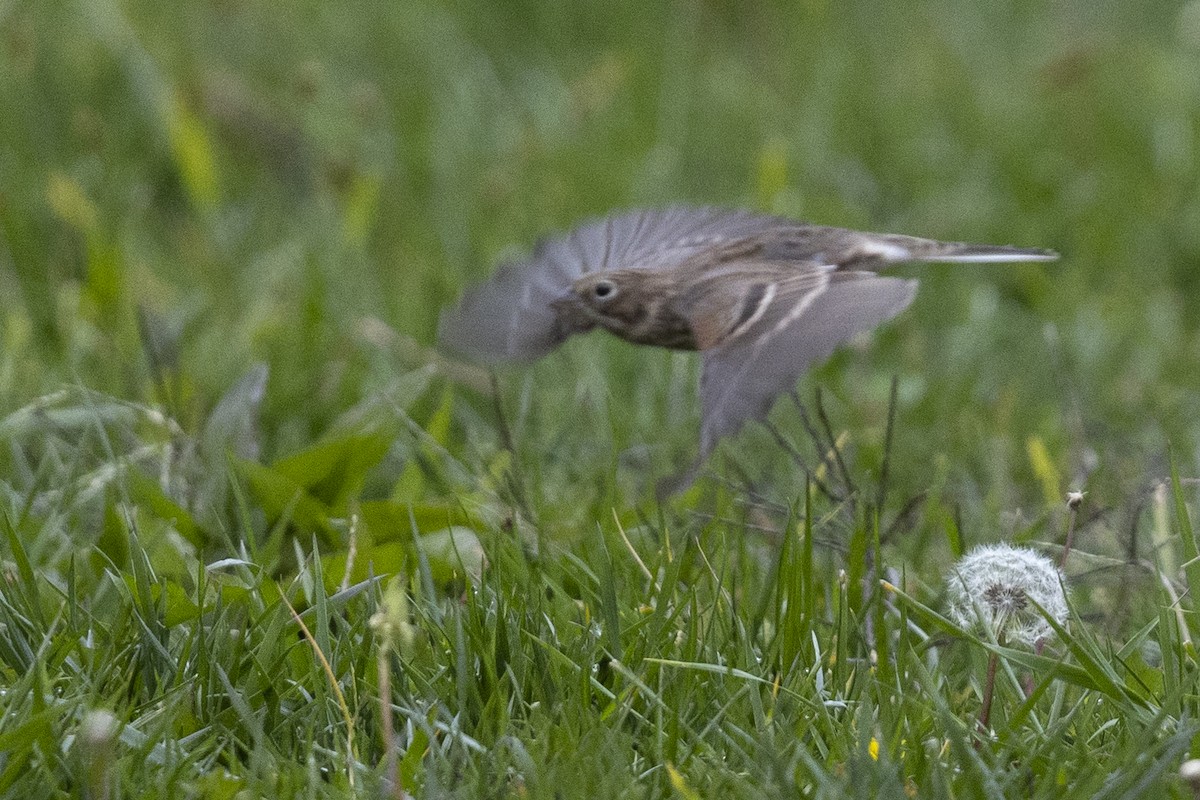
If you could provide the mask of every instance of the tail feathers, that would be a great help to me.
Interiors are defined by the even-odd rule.
[[[931,262],[972,263],[995,263],[1056,260],[1060,257],[1056,252],[1044,249],[952,243],[939,243],[923,252],[921,248],[914,248],[907,260]]]
[[[1032,261],[1051,261],[1058,258],[1058,253],[1042,249],[939,241],[893,234],[868,234],[852,233],[845,245],[842,258],[838,259],[840,266],[852,266],[858,262],[882,262],[886,263],[919,262],[993,263]]]

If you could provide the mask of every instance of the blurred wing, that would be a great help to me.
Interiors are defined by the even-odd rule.
[[[643,210],[628,212],[586,223],[565,236],[545,240],[536,248],[531,265],[545,264],[573,281],[586,272],[614,269],[667,269],[678,266],[699,251],[733,240],[770,230],[791,228],[796,224],[784,218],[746,211],[706,207],[674,207],[660,210]]]
[[[697,464],[707,457],[721,438],[736,433],[747,420],[764,419],[777,395],[791,388],[810,365],[827,358],[839,344],[897,315],[911,303],[916,291],[916,280],[884,277],[864,272],[834,272],[823,288],[799,293],[781,293],[752,328],[723,345],[705,352],[700,390],[702,414],[701,441]]]
[[[507,361],[529,361],[546,354],[562,343],[572,331],[564,331],[550,302],[566,291],[553,274],[527,269],[528,265],[507,264],[503,266],[486,282],[465,292],[457,306],[443,311],[439,319],[438,338],[443,347],[479,362],[491,364]]]
[[[533,359],[548,353],[578,329],[560,321],[550,303],[565,293],[579,276],[597,270],[638,268],[667,269],[681,264],[697,252],[729,240],[793,224],[778,217],[725,209],[676,207],[662,210],[633,211],[589,222],[568,233],[539,242],[530,260],[502,266],[490,280],[466,293],[457,307],[442,314],[438,337],[445,347],[484,363]]]

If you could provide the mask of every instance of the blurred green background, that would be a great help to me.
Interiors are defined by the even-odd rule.
[[[270,368],[254,446],[265,463],[317,442],[354,405],[429,362],[438,309],[505,258],[521,256],[539,236],[611,209],[685,201],[751,207],[831,224],[954,239],[1053,247],[1064,255],[1057,265],[904,268],[924,278],[918,303],[865,348],[848,348],[801,385],[802,396],[823,385],[864,469],[878,471],[891,376],[900,385],[892,479],[904,498],[946,483],[967,518],[1004,534],[1000,516],[1053,502],[1068,488],[1089,488],[1097,505],[1138,509],[1171,443],[1186,475],[1194,473],[1200,424],[1197,291],[1200,254],[1200,3],[890,2],[268,3],[237,0],[198,2],[17,2],[0,3],[0,409],[9,412],[65,385],[161,408],[185,433],[198,435],[221,398],[258,362]],[[637,476],[623,502],[633,502],[653,472],[692,448],[696,422],[690,360],[589,338],[536,366],[499,375],[531,481],[551,506],[612,472]],[[425,428],[453,391],[446,449],[483,472],[499,447],[495,411],[477,374],[473,390],[456,381],[420,392],[411,419]],[[750,432],[725,448],[731,459],[762,468],[794,496],[796,475]],[[445,476],[430,491],[451,494],[460,486]],[[402,451],[384,485],[406,466]]]
[[[0,795],[139,795],[363,796],[402,754],[401,778],[432,796],[759,796],[1101,796],[1185,792],[1171,777],[1195,740],[1194,612],[1200,569],[1188,521],[1200,456],[1200,3],[1064,0],[868,2],[263,2],[259,0],[0,0]],[[695,488],[660,507],[651,487],[696,450],[695,358],[588,335],[534,365],[490,374],[439,355],[433,342],[439,309],[544,235],[610,210],[684,202],[749,207],[832,225],[1059,250],[1057,264],[903,266],[923,282],[915,305],[871,338],[848,345],[797,385],[816,436],[787,399],[761,424],[724,444]],[[917,616],[915,602],[877,591],[874,569],[934,608],[951,558],[978,541],[1017,540],[1054,554],[1067,526],[1066,490],[1086,490],[1070,565],[1074,637],[1032,666],[1005,663],[995,740],[974,737],[988,644]],[[802,459],[838,498],[806,494]],[[305,614],[317,660],[283,599]],[[1163,489],[1173,457],[1183,488]],[[823,464],[834,439],[845,467]]]

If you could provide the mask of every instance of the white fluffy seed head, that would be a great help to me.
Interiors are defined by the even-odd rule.
[[[102,709],[95,709],[87,712],[82,719],[79,730],[80,741],[93,750],[99,750],[109,748],[115,742],[121,728],[121,724],[117,717],[109,711]]]
[[[1200,792],[1200,759],[1190,759],[1182,763],[1179,770],[1180,778],[1190,784],[1194,791]]]
[[[1051,560],[1031,549],[1003,544],[978,546],[957,562],[947,579],[948,611],[950,618],[961,627],[969,629],[987,628],[997,640],[1031,647],[1052,637],[1055,632],[1035,606],[1039,606],[1060,625],[1065,625],[1068,613],[1062,574]]]

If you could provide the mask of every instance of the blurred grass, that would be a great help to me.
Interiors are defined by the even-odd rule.
[[[1011,757],[1031,765],[1032,795],[1055,796],[1064,785],[1114,793],[1141,770],[1160,792],[1194,732],[1110,710],[1048,676],[1050,711],[1034,703],[1000,749],[979,756],[966,741],[983,649],[960,651],[940,673],[873,597],[839,599],[838,568],[858,579],[876,533],[873,508],[831,501],[804,516],[804,474],[760,426],[726,445],[701,486],[666,510],[649,503],[648,487],[695,445],[694,362],[591,337],[534,366],[489,376],[431,353],[438,308],[541,235],[614,208],[685,201],[755,207],[827,223],[958,239],[1055,247],[1065,258],[1055,266],[904,268],[923,282],[915,307],[864,346],[846,348],[799,386],[810,413],[816,386],[848,470],[817,470],[834,492],[875,498],[886,457],[888,490],[878,524],[883,563],[904,569],[929,602],[950,555],[979,540],[1058,541],[1066,489],[1088,490],[1075,596],[1088,625],[1159,648],[1123,662],[1129,674],[1169,687],[1160,704],[1175,722],[1194,703],[1191,599],[1181,629],[1156,569],[1183,587],[1177,538],[1200,471],[1200,169],[1200,3],[505,3],[15,2],[0,7],[0,480],[7,537],[1,741],[0,787],[52,785],[73,773],[66,739],[93,706],[119,708],[124,787],[148,785],[167,771],[200,775],[214,797],[254,786],[275,768],[281,797],[336,768],[341,717],[295,636],[279,596],[317,608],[316,564],[336,593],[342,572],[366,590],[327,611],[336,624],[321,637],[366,720],[375,673],[365,621],[377,604],[370,575],[406,574],[428,651],[396,657],[412,672],[397,689],[413,746],[399,767],[431,794],[494,784],[496,774],[542,775],[532,794],[581,789],[560,777],[586,771],[608,791],[713,795],[812,785],[823,791],[903,792],[902,774],[933,794],[1018,792]],[[855,632],[869,620],[895,635],[893,686],[848,689],[849,719],[798,715],[771,682],[791,674],[799,697],[815,697],[790,656],[764,672],[764,652],[778,646],[807,667],[830,656],[829,686],[846,687],[846,665],[880,642]],[[785,401],[772,420],[811,466],[824,454]],[[763,693],[706,671],[667,663],[730,665],[768,681]],[[613,516],[652,565],[650,583],[627,559]],[[813,530],[802,551],[779,547],[799,514]],[[898,396],[891,457],[884,452],[891,378]],[[943,735],[952,756],[904,748]],[[1097,753],[1127,770],[1103,785]],[[878,763],[862,749],[874,735],[886,743]],[[1170,495],[1168,444],[1182,481]],[[144,771],[129,754],[159,754]],[[55,706],[47,682],[69,689]]]

